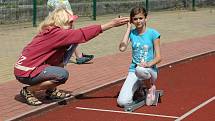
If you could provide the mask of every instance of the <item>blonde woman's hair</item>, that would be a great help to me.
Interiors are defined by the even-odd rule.
[[[38,32],[41,32],[48,27],[57,26],[63,28],[65,28],[65,26],[68,26],[70,21],[69,14],[72,15],[73,15],[73,12],[72,11],[65,8],[59,8],[57,9],[56,9],[47,16],[44,21],[42,21],[38,27]]]

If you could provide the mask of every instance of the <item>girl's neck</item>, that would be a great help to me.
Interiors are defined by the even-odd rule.
[[[139,35],[143,34],[145,32],[146,28],[146,26],[141,27],[143,28],[137,28],[137,31]]]

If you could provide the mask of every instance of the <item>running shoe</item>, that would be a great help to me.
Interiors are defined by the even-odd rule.
[[[91,58],[83,57],[79,58],[76,59],[76,64],[83,64],[88,62],[92,59]]]
[[[82,56],[85,57],[89,58],[91,61],[94,57],[94,55],[88,55],[83,53]]]
[[[150,89],[149,88],[147,93],[146,100],[146,105],[150,106],[154,103],[155,99],[156,86],[154,85],[152,85]]]
[[[84,54],[82,52],[82,56],[84,57],[78,58],[76,60],[76,64],[82,64],[86,63],[94,58],[94,55],[90,55]]]

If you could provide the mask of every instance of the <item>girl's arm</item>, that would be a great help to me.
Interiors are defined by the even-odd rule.
[[[155,57],[152,61],[148,62],[147,63],[145,67],[152,67],[154,65],[159,64],[157,63],[161,62],[161,58],[160,45],[160,38],[159,38],[155,40],[154,43]]]
[[[129,35],[131,30],[131,24],[132,23],[128,22],[127,27],[127,29],[124,35],[123,39],[120,44],[119,46],[119,50],[122,52],[124,52],[127,48],[128,45],[130,41]]]

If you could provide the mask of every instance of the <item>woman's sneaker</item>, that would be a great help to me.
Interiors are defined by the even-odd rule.
[[[150,106],[154,103],[155,99],[156,86],[154,85],[152,85],[150,89],[148,91],[146,98],[146,105]]]

